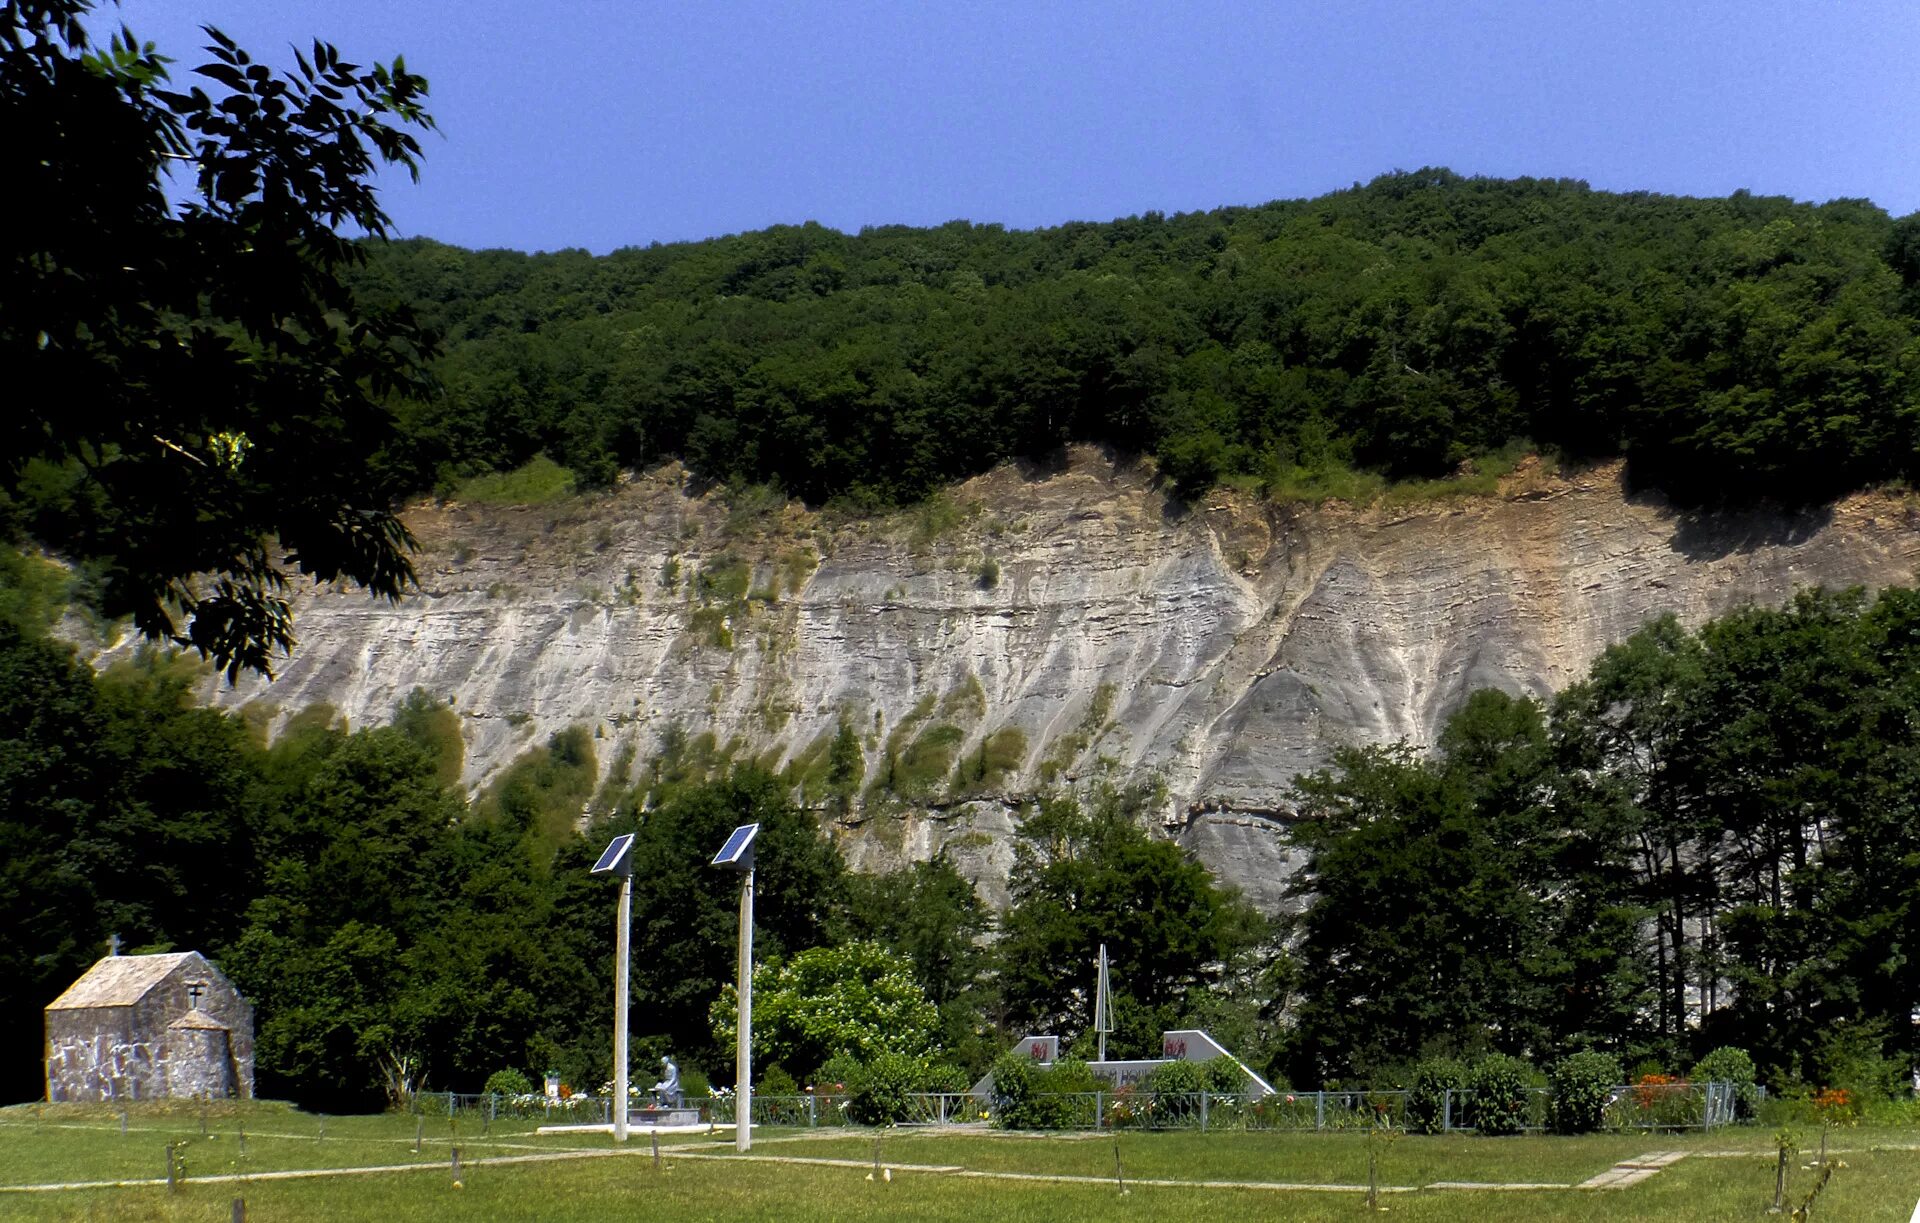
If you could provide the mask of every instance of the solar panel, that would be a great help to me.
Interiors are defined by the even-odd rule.
[[[628,872],[630,855],[636,834],[629,833],[618,836],[609,845],[592,868],[590,874],[624,874]]]
[[[736,827],[720,851],[712,860],[712,865],[730,867],[737,870],[751,870],[753,865],[753,844],[761,825],[757,823]]]

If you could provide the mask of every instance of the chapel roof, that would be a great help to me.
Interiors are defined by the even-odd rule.
[[[197,952],[108,956],[102,958],[46,1008],[52,1010],[128,1006],[137,1002],[182,963],[190,958],[199,959]]]

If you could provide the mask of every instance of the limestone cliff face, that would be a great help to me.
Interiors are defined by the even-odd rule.
[[[993,895],[1003,888],[1018,797],[1096,771],[1165,782],[1164,829],[1258,903],[1273,908],[1294,861],[1284,831],[1290,778],[1324,763],[1334,745],[1402,738],[1426,744],[1470,690],[1484,685],[1543,696],[1579,677],[1592,656],[1663,611],[1695,623],[1747,602],[1777,603],[1799,586],[1912,584],[1920,561],[1919,509],[1905,499],[1868,495],[1802,514],[1687,515],[1623,493],[1614,468],[1564,478],[1522,474],[1502,497],[1405,508],[1276,507],[1224,492],[1186,509],[1168,503],[1142,471],[1082,450],[1057,471],[1003,469],[954,490],[943,502],[890,521],[842,523],[792,507],[748,508],[685,492],[678,472],[653,472],[605,496],[536,509],[418,506],[407,518],[423,542],[420,592],[395,606],[329,589],[299,598],[299,648],[276,681],[209,687],[208,699],[276,718],[325,701],[356,725],[379,724],[414,687],[453,700],[466,732],[468,782],[477,789],[524,750],[572,723],[593,727],[601,767],[654,756],[670,726],[820,782],[829,740],[844,721],[861,736],[868,786],[893,781],[840,830],[851,861],[875,867],[945,849]]]

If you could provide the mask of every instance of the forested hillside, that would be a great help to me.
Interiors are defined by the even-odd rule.
[[[213,956],[257,1005],[261,1092],[334,1108],[369,1106],[408,1087],[476,1089],[496,1071],[558,1069],[575,1085],[607,1076],[613,890],[585,869],[609,835],[637,830],[634,985],[640,1052],[725,1076],[734,931],[729,884],[704,864],[738,821],[762,822],[758,945],[769,980],[760,1066],[808,1081],[854,1077],[832,1054],[907,1056],[941,1083],[967,1082],[1022,1032],[1056,1032],[1085,1051],[1089,951],[1104,940],[1114,953],[1116,1050],[1147,1051],[1166,1027],[1205,1026],[1257,1067],[1300,1083],[1404,1084],[1416,1058],[1502,1051],[1542,1063],[1586,1047],[1665,1072],[1730,1041],[1750,1050],[1774,1090],[1841,1085],[1868,1101],[1890,1099],[1914,1065],[1920,988],[1909,966],[1920,886],[1920,826],[1914,819],[1920,604],[1913,591],[1802,595],[1781,610],[1747,609],[1691,632],[1664,618],[1599,657],[1583,680],[1544,703],[1481,690],[1450,720],[1432,757],[1407,742],[1344,750],[1331,768],[1297,781],[1294,834],[1311,859],[1294,882],[1302,912],[1273,926],[1147,826],[1152,796],[1097,779],[1051,789],[1022,808],[1006,911],[992,914],[944,857],[876,876],[849,873],[815,813],[795,805],[798,770],[775,776],[670,738],[627,785],[596,786],[595,739],[583,727],[555,736],[473,803],[459,791],[457,716],[424,693],[405,700],[390,725],[351,731],[317,707],[267,745],[247,718],[195,706],[185,663],[151,657],[98,674],[43,634],[60,575],[34,564],[8,570],[0,614],[0,973],[0,1099],[35,1093],[41,1008],[120,935],[134,951],[194,948]]]
[[[1767,496],[1807,499],[1915,474],[1920,408],[1920,216],[1895,221],[1865,200],[1812,205],[1739,193],[1724,200],[1604,193],[1572,180],[1489,180],[1423,169],[1312,200],[1020,232],[957,221],[937,228],[881,227],[849,236],[813,224],[611,254],[470,252],[423,240],[376,246],[358,287],[368,300],[413,302],[446,336],[441,397],[404,406],[405,438],[387,457],[396,490],[448,489],[471,475],[516,467],[544,451],[588,487],[674,455],[711,480],[772,483],[809,500],[868,508],[912,499],[1013,456],[1040,457],[1075,439],[1152,453],[1182,493],[1233,477],[1287,497],[1349,491],[1356,471],[1398,479],[1442,476],[1527,443],[1580,457],[1629,455],[1633,477],[1688,501]]]

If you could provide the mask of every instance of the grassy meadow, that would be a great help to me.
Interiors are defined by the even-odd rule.
[[[501,1120],[489,1126],[405,1116],[315,1117],[279,1105],[147,1108],[127,1115],[98,1108],[20,1106],[0,1111],[0,1218],[28,1220],[228,1220],[234,1197],[245,1198],[250,1220],[376,1220],[380,1223],[454,1219],[626,1220],[635,1217],[749,1220],[1151,1220],[1218,1213],[1255,1218],[1342,1219],[1364,1214],[1369,1155],[1376,1159],[1383,1204],[1398,1218],[1515,1220],[1754,1219],[1772,1202],[1774,1159],[1771,1132],[1745,1128],[1706,1135],[1612,1135],[1483,1139],[1462,1135],[1375,1140],[1353,1133],[1138,1133],[1034,1136],[969,1130],[759,1131],[752,1155],[741,1158],[725,1134],[665,1138],[658,1169],[644,1134],[619,1149],[604,1134],[536,1135],[537,1121]],[[1839,1166],[1815,1207],[1821,1219],[1907,1221],[1920,1197],[1920,1133],[1909,1129],[1843,1129],[1829,1136]],[[1686,1157],[1624,1190],[1570,1188],[1619,1163],[1660,1151],[1686,1151]],[[1818,1131],[1801,1131],[1788,1185],[1788,1205],[1797,1205],[1814,1183]],[[167,1144],[179,1148],[186,1179],[171,1193],[163,1180]],[[1550,1189],[1434,1188],[1437,1181],[1570,1186]],[[461,1183],[455,1186],[449,1156],[456,1145],[462,1154]],[[870,1180],[876,1140],[885,1175]],[[1114,1180],[1116,1151],[1127,1193]],[[75,1187],[26,1191],[51,1182]]]

